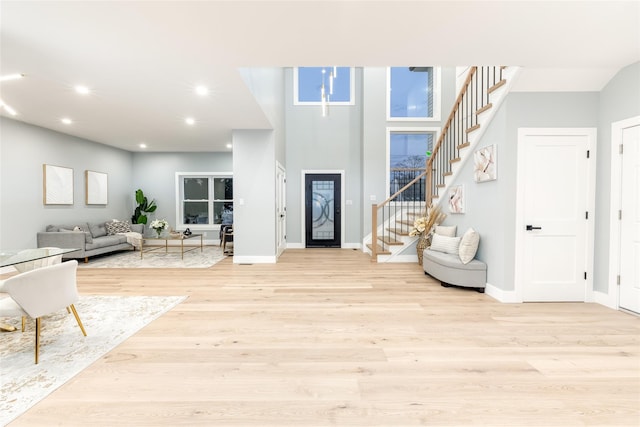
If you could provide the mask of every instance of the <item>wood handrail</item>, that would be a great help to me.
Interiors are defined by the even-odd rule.
[[[463,98],[466,93],[473,76],[477,70],[477,66],[473,66],[470,71],[456,100],[439,137],[435,147],[432,151],[432,154],[427,163],[427,172],[432,168],[432,164],[435,157],[440,148],[449,128],[455,117],[455,115],[458,110],[457,106],[459,105]]]
[[[375,206],[379,209],[389,203],[400,194],[417,182],[423,177],[425,177],[427,173],[427,170],[419,175],[399,190],[391,196],[381,203]]]

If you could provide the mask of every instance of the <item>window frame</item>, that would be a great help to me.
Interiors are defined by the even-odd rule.
[[[299,86],[298,71],[300,67],[293,67],[293,104],[299,106],[318,106],[322,105],[322,101],[299,101]],[[355,67],[348,67],[350,79],[349,82],[349,102],[340,101],[342,102],[337,102],[329,100],[326,104],[330,106],[351,105],[355,105]],[[333,68],[328,66],[327,65],[326,69]],[[347,67],[338,67],[342,69]]]
[[[233,180],[233,172],[175,172],[175,179],[176,216],[175,225],[175,229],[182,229],[189,228],[192,230],[219,230],[222,224],[214,224],[214,204],[217,202],[229,203],[234,203],[234,199],[214,199],[214,193],[215,189],[213,180],[221,178],[229,178]],[[197,178],[208,179],[209,183],[208,188],[208,196],[207,203],[209,215],[209,222],[206,224],[187,224],[183,223],[184,215],[184,178]]]
[[[387,67],[387,72],[386,76],[387,80],[386,91],[386,111],[387,121],[396,122],[422,122],[441,121],[441,67],[433,66],[434,71],[433,82],[433,117],[391,117],[391,68],[404,68],[402,67]]]
[[[390,177],[391,167],[390,163],[391,157],[391,137],[392,133],[411,133],[420,134],[433,133],[433,144],[434,148],[440,136],[441,130],[439,127],[408,127],[404,126],[402,127],[386,127],[386,156],[385,191],[386,195],[385,199],[388,199],[392,195],[390,191],[391,186]],[[396,201],[391,203],[397,203]]]

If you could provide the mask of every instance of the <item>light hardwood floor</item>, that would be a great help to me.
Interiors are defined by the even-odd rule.
[[[230,425],[235,426],[351,426],[470,425],[511,426],[640,425],[640,318],[595,304],[569,303],[503,304],[475,291],[441,287],[416,264],[374,264],[361,251],[320,249],[316,250],[287,250],[276,265],[234,265],[229,258],[209,269],[130,270],[80,269],[78,275],[80,294],[131,295],[189,295],[187,301],[162,316],[46,398],[9,426],[61,425],[120,426]]]

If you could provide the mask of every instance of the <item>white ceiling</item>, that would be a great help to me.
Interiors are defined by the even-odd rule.
[[[620,68],[640,60],[640,1],[371,1],[361,0],[317,1],[305,0],[273,1],[218,0],[198,1],[1,1],[0,6],[0,76],[24,72],[26,79],[0,82],[0,97],[20,114],[12,118],[2,108],[1,115],[135,152],[140,142],[147,142],[149,151],[225,151],[233,129],[270,129],[270,123],[243,82],[238,69],[244,67],[280,67],[301,66],[518,65],[524,68],[515,90],[558,90],[599,91]],[[208,85],[212,93],[203,99],[192,92],[196,84]],[[84,84],[94,91],[84,98],[73,91],[75,84]],[[197,119],[195,127],[183,124],[187,115]],[[72,126],[60,123],[62,116],[74,119]]]

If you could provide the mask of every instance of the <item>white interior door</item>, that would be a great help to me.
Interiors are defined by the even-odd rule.
[[[555,133],[550,129],[538,132],[521,133],[519,139],[520,161],[518,166],[524,169],[520,173],[519,191],[523,192],[520,212],[522,228],[522,274],[520,283],[523,301],[585,301],[588,264],[588,226],[587,214],[589,207],[588,194],[590,182],[587,153],[594,135],[585,135],[585,130],[576,130],[573,135],[569,129]]]
[[[619,307],[640,313],[640,125],[622,129],[622,136],[623,151],[622,160],[621,205],[620,244],[620,276]]]
[[[278,258],[286,248],[286,175],[284,169],[278,162],[276,172],[276,217],[277,223],[276,232],[277,254]]]

